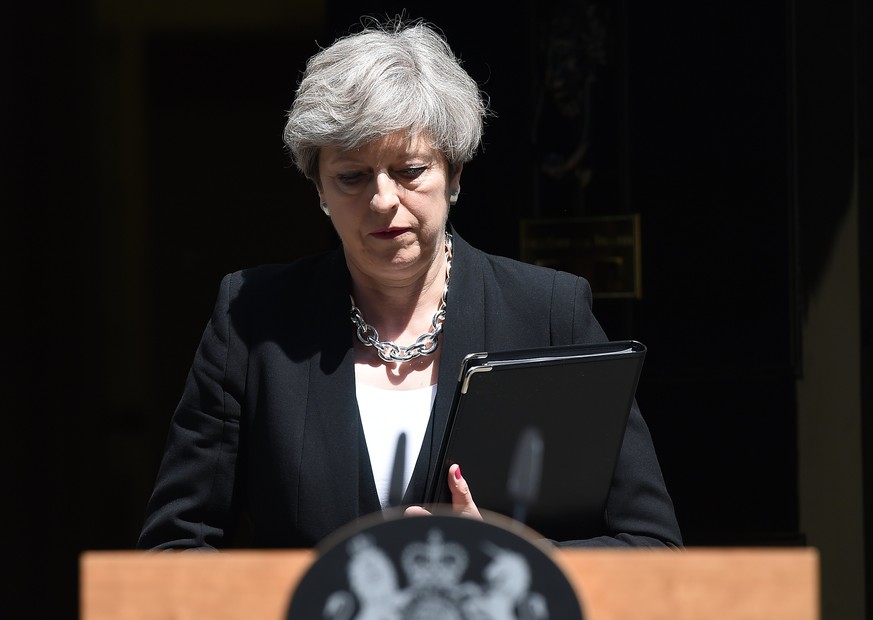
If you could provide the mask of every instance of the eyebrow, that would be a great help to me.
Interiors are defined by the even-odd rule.
[[[406,151],[383,161],[389,167],[398,162],[413,159],[419,159],[428,164],[439,159],[437,155],[424,149],[419,151]],[[328,155],[325,160],[326,164],[336,165],[349,164],[360,164],[364,163],[363,158],[355,156],[354,151],[340,151],[335,154]],[[370,162],[366,162],[368,166]]]

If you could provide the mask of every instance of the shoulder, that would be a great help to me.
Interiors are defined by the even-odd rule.
[[[458,246],[461,256],[479,272],[485,287],[494,286],[510,290],[519,296],[551,299],[554,295],[574,297],[580,295],[590,295],[590,288],[586,279],[581,276],[545,266],[528,263],[520,260],[489,253],[474,247],[459,237]]]
[[[221,287],[232,297],[247,296],[270,296],[292,288],[302,293],[327,280],[341,279],[348,276],[341,254],[337,249],[322,253],[303,257],[288,263],[264,264],[243,269],[223,275]]]
[[[215,303],[215,312],[232,316],[238,321],[264,320],[273,315],[284,315],[287,319],[293,317],[308,317],[323,310],[324,305],[347,290],[348,272],[340,249],[304,257],[288,263],[259,265],[228,273],[222,277]]]
[[[481,300],[487,320],[498,320],[498,324],[524,326],[528,339],[541,338],[534,346],[542,346],[542,342],[549,344],[602,340],[606,337],[592,313],[593,295],[588,282],[584,277],[564,271],[492,254],[476,249],[460,239],[457,255],[464,263],[457,266],[463,270],[463,294],[474,300]]]

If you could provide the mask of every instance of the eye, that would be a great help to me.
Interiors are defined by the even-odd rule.
[[[346,173],[341,173],[336,175],[336,180],[341,184],[349,186],[353,186],[358,184],[365,180],[369,176],[365,173],[361,172],[350,172]]]
[[[426,166],[414,166],[405,168],[399,171],[399,174],[408,179],[413,179],[417,178],[429,168]]]

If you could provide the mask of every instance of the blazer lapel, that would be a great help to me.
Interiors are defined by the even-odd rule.
[[[437,392],[423,446],[404,499],[404,504],[417,504],[423,501],[430,472],[436,467],[440,445],[458,380],[458,375],[463,358],[471,352],[484,350],[485,318],[483,276],[482,266],[476,251],[453,231],[453,262],[447,299],[446,316],[443,327]]]
[[[332,257],[321,281],[314,306],[319,308],[313,327],[322,339],[319,351],[311,360],[304,441],[304,455],[308,455],[303,475],[311,475],[314,480],[324,481],[329,498],[320,498],[331,502],[344,522],[381,509],[379,503],[360,420],[355,391],[354,353],[352,345],[354,327],[349,318],[349,299],[350,281],[341,248]]]

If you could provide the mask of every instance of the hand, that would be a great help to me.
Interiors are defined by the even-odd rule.
[[[453,464],[448,471],[448,483],[452,498],[452,509],[457,515],[482,520],[482,517],[472,497],[468,484],[461,474],[461,470],[459,464]],[[410,506],[403,512],[407,516],[415,516],[430,515],[431,512],[420,506]]]

